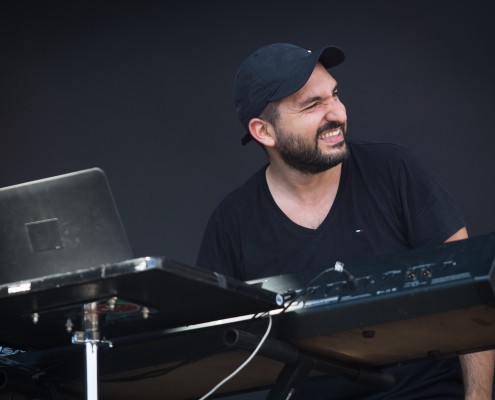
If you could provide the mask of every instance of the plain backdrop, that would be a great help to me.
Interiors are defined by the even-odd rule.
[[[349,135],[361,139],[402,143],[412,147],[425,158],[458,203],[472,236],[495,231],[494,131],[495,61],[495,2],[478,0],[378,1],[256,1],[156,1],[4,1],[0,7],[0,187],[98,166],[106,173],[136,256],[160,255],[193,265],[208,216],[219,201],[266,162],[263,152],[256,145],[240,146],[240,139],[244,133],[233,109],[232,80],[240,62],[258,47],[275,42],[290,42],[313,50],[331,43],[344,49],[347,61],[332,70],[349,116]]]

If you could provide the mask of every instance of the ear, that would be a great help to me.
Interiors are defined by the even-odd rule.
[[[250,133],[254,139],[263,145],[267,147],[273,147],[275,144],[275,139],[273,126],[268,122],[259,118],[254,118],[249,121],[248,127]]]

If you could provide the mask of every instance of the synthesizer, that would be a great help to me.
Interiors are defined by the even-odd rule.
[[[280,275],[248,282],[284,295],[287,309],[277,319],[278,338],[289,341],[306,350],[348,361],[358,361],[373,365],[380,365],[432,357],[441,357],[495,347],[495,233],[444,244],[390,254],[344,264],[344,273],[333,270],[308,270],[303,273]]]

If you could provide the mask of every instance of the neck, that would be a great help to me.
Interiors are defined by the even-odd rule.
[[[333,168],[318,174],[310,175],[304,174],[292,169],[285,165],[281,167],[277,162],[270,164],[266,172],[267,183],[270,191],[275,202],[283,213],[295,223],[301,226],[312,229],[317,229],[325,219],[329,212],[336,197],[339,185],[342,166],[340,164]]]
[[[274,160],[270,160],[271,162],[266,172],[266,177],[268,185],[272,194],[287,196],[302,204],[318,203],[323,198],[327,196],[330,190],[335,192],[339,185],[342,166],[340,163],[335,167],[323,172],[316,174],[304,174],[288,166],[282,161]]]

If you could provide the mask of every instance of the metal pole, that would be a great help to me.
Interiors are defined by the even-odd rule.
[[[83,320],[84,336],[84,340],[86,348],[86,371],[87,393],[87,400],[98,400],[97,381],[97,350],[100,337],[99,332],[99,322],[97,310],[97,303],[95,302],[84,305],[84,315]]]
[[[98,400],[98,382],[97,363],[98,347],[103,344],[110,347],[112,346],[111,342],[104,340],[100,340],[99,321],[96,302],[92,302],[84,305],[83,327],[83,331],[79,331],[75,332],[72,339],[73,343],[80,344],[85,344],[86,356],[86,384],[87,400]],[[67,329],[71,329],[72,323],[66,323]]]
[[[98,400],[97,376],[97,359],[98,343],[88,339],[85,343],[86,349],[86,372],[87,400]]]

